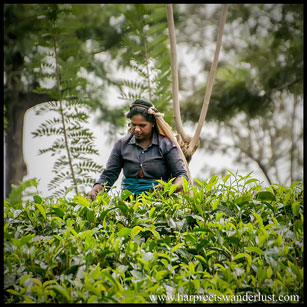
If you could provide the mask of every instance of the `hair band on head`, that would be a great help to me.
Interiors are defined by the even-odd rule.
[[[133,107],[142,107],[146,109],[149,109],[150,107],[145,105],[139,104],[134,104],[131,106],[130,107],[131,110]]]

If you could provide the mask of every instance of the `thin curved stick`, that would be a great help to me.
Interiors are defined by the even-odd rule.
[[[173,17],[173,13],[172,4],[166,4],[167,12],[167,16],[168,26],[170,41],[171,61],[172,83],[172,90],[173,102],[174,114],[175,126],[177,131],[184,141],[188,138],[184,131],[181,118],[179,100],[179,88],[177,64],[176,45],[176,39],[174,23]]]
[[[200,136],[201,130],[205,120],[209,104],[213,86],[214,81],[217,67],[219,54],[221,46],[222,39],[228,8],[229,4],[224,4],[223,3],[221,16],[218,31],[216,46],[214,57],[209,75],[207,87],[201,112],[197,127],[194,134],[189,146],[190,150],[192,150],[197,144],[200,138]]]

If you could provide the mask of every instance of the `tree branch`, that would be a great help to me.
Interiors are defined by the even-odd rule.
[[[144,50],[146,67],[147,75],[147,80],[149,92],[149,100],[152,101],[151,84],[150,79],[149,62],[148,54],[147,49],[147,45],[145,39],[144,40]]]
[[[216,47],[214,57],[209,75],[208,81],[208,85],[207,86],[204,100],[200,116],[196,130],[192,139],[189,146],[190,150],[194,150],[193,149],[197,144],[199,142],[201,130],[204,123],[208,107],[210,100],[212,90],[216,72],[218,61],[219,54],[221,46],[222,39],[228,8],[229,4],[223,4],[222,9],[221,17],[220,19],[217,38]]]
[[[297,96],[298,95],[294,95],[294,103],[291,118],[291,129],[290,133],[291,137],[291,144],[289,152],[290,152],[290,182],[293,183],[295,179],[294,174],[294,162],[296,145],[295,138],[294,124],[296,119],[296,110],[299,100]]]
[[[181,118],[179,100],[179,92],[178,71],[177,66],[176,43],[175,29],[174,25],[173,14],[172,4],[166,4],[167,12],[167,17],[169,34],[170,38],[171,60],[172,82],[172,90],[173,102],[174,114],[175,126],[177,131],[184,141],[188,138],[184,131]]]
[[[54,48],[56,65],[55,66],[56,70],[57,88],[60,100],[60,110],[62,121],[64,138],[65,142],[65,145],[68,157],[70,167],[72,176],[73,182],[75,186],[75,191],[77,195],[78,193],[78,188],[76,179],[73,166],[71,157],[70,153],[70,149],[68,144],[68,140],[65,123],[63,107],[62,103],[61,92],[60,79],[58,67],[58,58],[57,51],[56,40],[54,36]]]
[[[298,82],[302,81],[302,78],[297,78],[299,79],[294,79],[293,81],[284,83],[275,88],[273,88],[266,92],[264,96],[269,96],[273,93],[290,87]]]

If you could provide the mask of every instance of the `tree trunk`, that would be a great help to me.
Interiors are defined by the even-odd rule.
[[[24,117],[26,110],[49,99],[46,95],[39,95],[34,93],[30,93],[23,95],[17,92],[12,91],[11,99],[7,106],[7,115],[8,123],[5,141],[6,154],[5,163],[5,178],[4,197],[6,197],[11,193],[11,184],[17,184],[23,180],[23,178],[27,173],[27,167],[24,160],[23,153],[23,135]]]
[[[294,128],[296,117],[296,110],[299,100],[297,96],[298,95],[294,95],[294,102],[293,109],[291,117],[290,139],[291,143],[290,152],[290,184],[294,182],[295,180],[295,176],[294,172],[295,168],[295,155],[296,145],[295,132]]]
[[[192,156],[198,147],[200,142],[200,133],[205,120],[206,115],[211,95],[218,62],[219,54],[221,46],[223,33],[227,15],[228,8],[229,4],[223,4],[218,30],[216,46],[214,57],[209,75],[208,82],[201,112],[197,127],[193,137],[192,138],[186,135],[184,131],[181,119],[179,99],[179,92],[176,47],[176,39],[173,15],[172,4],[166,4],[167,12],[167,17],[170,41],[171,57],[172,85],[174,116],[176,129],[178,133],[177,138],[179,144],[185,156],[188,164],[192,157]]]

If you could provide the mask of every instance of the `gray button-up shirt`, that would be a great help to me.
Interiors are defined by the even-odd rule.
[[[143,172],[144,179],[160,179],[167,181],[172,178],[182,176],[188,180],[188,176],[184,166],[184,162],[176,145],[168,138],[154,132],[153,134],[152,140],[148,147],[144,149],[141,146],[136,140],[134,135],[130,134],[119,139],[115,144],[108,160],[106,166],[99,179],[95,184],[103,184],[107,183],[106,187],[109,189],[117,179],[122,169],[123,169],[123,173],[126,178],[138,178],[139,171],[142,170]]]

